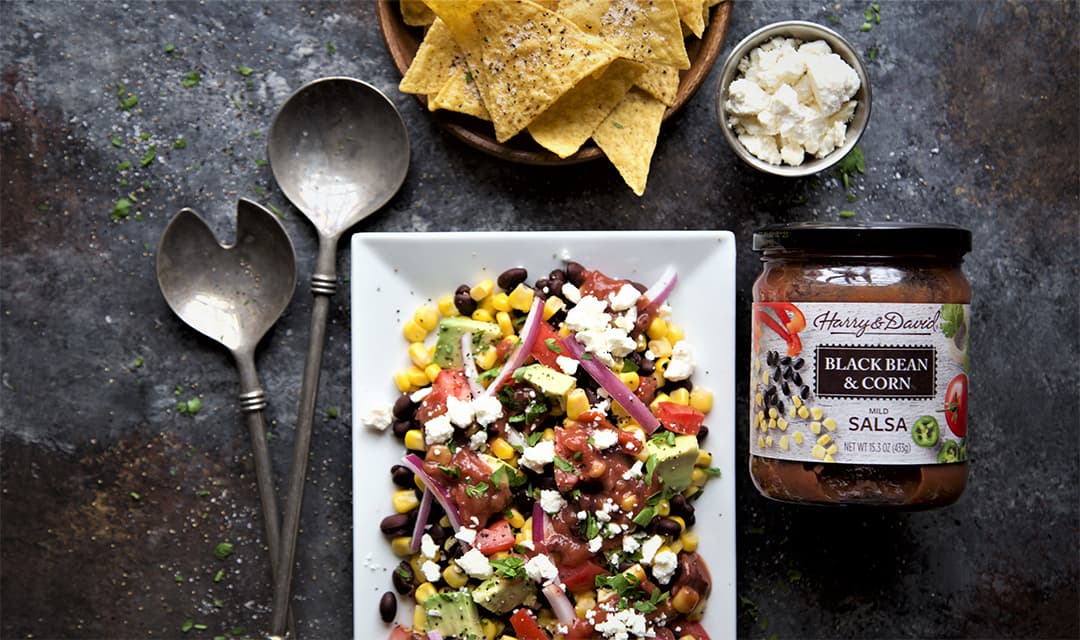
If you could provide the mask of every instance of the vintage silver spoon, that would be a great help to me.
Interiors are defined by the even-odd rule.
[[[274,215],[255,202],[241,199],[237,207],[236,239],[233,245],[220,244],[203,219],[191,209],[183,209],[171,219],[161,238],[157,254],[157,275],[159,286],[170,308],[188,325],[228,348],[236,361],[240,379],[239,404],[246,417],[251,439],[257,483],[270,555],[272,574],[280,573],[277,562],[280,550],[280,522],[262,412],[267,405],[266,396],[258,380],[254,359],[256,346],[285,310],[294,292],[297,274],[294,248],[284,228]]]
[[[267,150],[274,177],[289,200],[310,220],[318,233],[319,249],[312,277],[313,306],[309,344],[302,381],[292,465],[289,475],[278,573],[275,578],[271,633],[276,636],[284,631],[309,452],[330,299],[336,290],[336,250],[341,234],[388,202],[399,189],[407,173],[410,156],[408,137],[402,118],[391,101],[369,84],[350,78],[332,77],[311,81],[292,94],[278,111],[270,130]]]

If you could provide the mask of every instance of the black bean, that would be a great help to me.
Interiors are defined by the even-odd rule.
[[[448,533],[442,526],[437,523],[429,526],[428,533],[436,544],[441,544],[446,540]]]
[[[565,269],[567,277],[570,283],[573,284],[579,288],[584,281],[586,270],[581,264],[572,261],[567,263]]]
[[[392,423],[391,427],[394,435],[400,438],[404,437],[408,431],[412,429],[413,425],[412,421],[406,420],[397,420]]]
[[[789,396],[790,396],[790,388],[787,381],[784,381],[781,386],[781,390],[784,395]]]
[[[526,269],[521,267],[515,267],[506,270],[499,275],[497,279],[497,283],[500,288],[507,292],[511,291],[520,284],[526,281],[528,277],[528,273]]]
[[[535,283],[535,289],[537,293],[546,294],[555,293],[557,294],[561,292],[552,292],[550,288],[550,280],[546,278],[538,279]]]
[[[412,418],[414,414],[416,405],[411,399],[409,394],[403,393],[395,400],[392,411],[394,417],[400,419],[407,420]]]
[[[804,365],[805,361],[801,357],[797,359],[792,363],[792,367],[797,370],[801,369]]]
[[[777,352],[773,351],[768,351],[766,355],[766,362],[769,367],[775,367],[778,360],[778,356]]]
[[[638,369],[639,376],[651,376],[655,371],[655,361],[646,358],[642,358],[639,365],[639,371]]]
[[[416,585],[415,575],[411,566],[408,562],[403,561],[392,571],[392,582],[396,591],[401,594],[409,594],[415,589]]]
[[[670,511],[672,515],[681,517],[685,515],[690,504],[682,494],[677,494],[670,499]]]
[[[697,435],[699,442],[703,442],[708,435],[709,431],[708,426],[701,426],[698,434]]]
[[[782,415],[783,415],[785,407],[785,406],[783,402],[778,400],[776,404],[777,411]]]
[[[680,535],[682,531],[682,528],[678,521],[668,518],[663,518],[656,524],[656,533],[671,537],[676,537]]]
[[[380,529],[383,534],[392,537],[397,537],[407,534],[412,528],[408,514],[394,514],[384,518],[380,524]]]
[[[384,593],[380,599],[378,607],[380,616],[384,622],[388,623],[393,621],[396,615],[398,605],[396,597],[394,593],[389,591]]]
[[[772,377],[774,381],[779,380],[782,378],[782,371],[778,366],[774,371]]]
[[[799,372],[794,372],[792,376],[791,381],[797,386],[803,386],[803,381],[801,376]]]
[[[690,511],[683,517],[685,525],[688,528],[693,527],[696,522],[696,516],[693,510],[693,506],[690,504]]]
[[[391,473],[393,482],[400,487],[405,488],[411,488],[415,487],[413,471],[403,465],[395,465],[391,467]]]
[[[454,299],[455,306],[461,315],[471,316],[477,307],[477,302],[471,296],[471,288],[464,284],[459,286],[455,292]]]
[[[793,359],[789,356],[785,356],[780,359],[780,364],[783,366],[787,366],[791,364],[792,360]]]
[[[810,393],[810,388],[806,385],[805,385],[801,388],[800,395],[804,400],[808,398]]]
[[[792,376],[794,372],[790,367],[785,368],[783,372],[783,379],[787,380],[791,379]]]

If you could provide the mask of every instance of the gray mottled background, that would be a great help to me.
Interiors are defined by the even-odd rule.
[[[316,247],[313,231],[278,190],[265,163],[266,133],[278,104],[302,83],[324,75],[352,75],[382,88],[401,110],[411,137],[413,165],[399,196],[357,228],[366,231],[721,228],[734,230],[738,244],[739,363],[746,363],[750,285],[759,267],[748,245],[753,229],[770,222],[838,219],[839,210],[855,210],[857,221],[953,222],[973,229],[975,249],[965,264],[975,289],[972,474],[968,492],[951,508],[917,513],[799,509],[760,499],[745,474],[746,378],[740,375],[737,398],[738,477],[738,633],[745,638],[1075,638],[1080,634],[1078,400],[1078,167],[1080,107],[1077,3],[1069,1],[927,2],[880,0],[882,23],[861,32],[865,2],[736,1],[724,54],[747,32],[772,21],[800,17],[836,27],[868,60],[875,101],[853,203],[833,174],[800,180],[769,179],[737,164],[715,124],[715,72],[687,108],[663,127],[645,197],[635,198],[605,161],[565,168],[534,168],[504,163],[469,149],[437,128],[417,101],[396,91],[398,75],[382,43],[371,2],[4,1],[0,3],[0,415],[3,490],[0,499],[0,635],[6,638],[201,637],[255,635],[267,625],[269,592],[247,435],[235,404],[237,380],[228,353],[183,326],[167,308],[154,282],[155,246],[168,218],[187,205],[204,214],[221,238],[230,237],[237,197],[247,196],[278,209],[301,257],[299,293],[259,353],[258,364],[268,394],[275,469],[287,469],[311,299],[306,291]],[[306,638],[338,638],[351,634],[351,490],[348,308],[352,302],[343,286],[332,309],[296,574],[295,610]],[[198,394],[204,407],[194,418],[176,413],[175,404]],[[122,196],[133,202],[131,217],[115,223],[109,214]],[[212,551],[222,539],[236,543],[235,556],[219,562]],[[348,273],[349,252],[341,250],[337,272]],[[181,80],[194,70],[202,80],[186,89]],[[134,94],[139,104],[123,111],[119,100]]]

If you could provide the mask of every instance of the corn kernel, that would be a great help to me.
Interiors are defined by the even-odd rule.
[[[404,444],[407,449],[418,451],[425,451],[426,449],[423,433],[418,429],[409,429],[404,436]]]
[[[770,418],[768,421],[767,425],[767,429],[776,429],[778,426],[778,422],[776,418]]]
[[[497,357],[497,350],[493,347],[490,346],[480,353],[475,355],[474,360],[475,363],[480,369],[485,370],[491,369],[495,364]]]
[[[680,541],[682,542],[683,550],[688,553],[693,553],[697,549],[699,542],[699,536],[696,532],[688,531],[684,531],[680,537]]]
[[[838,446],[835,442],[826,448],[826,455],[835,455],[838,451]]]
[[[784,451],[788,451],[790,447],[789,441],[789,437],[786,435],[780,437],[778,444],[779,448]]]
[[[656,315],[652,319],[649,326],[646,331],[649,338],[654,340],[662,338],[666,336],[668,330],[666,321]]]
[[[755,406],[762,406],[764,402],[762,393],[757,393],[755,397],[755,403],[754,401]]]
[[[670,402],[670,397],[665,393],[660,393],[655,396],[653,400],[650,404],[650,408],[655,415],[659,404],[663,402]]]
[[[695,466],[702,467],[707,467],[711,466],[713,457],[711,453],[707,451],[703,450],[699,450],[698,456],[695,462]]]
[[[451,564],[442,571],[443,579],[449,587],[456,589],[463,587],[468,583],[468,576],[455,564]]]
[[[638,373],[634,371],[624,372],[617,374],[621,381],[632,391],[634,391],[639,387],[640,381],[640,377]]]
[[[411,546],[411,538],[408,536],[400,536],[392,539],[391,544],[391,549],[398,557],[407,558],[412,555]]]
[[[499,437],[494,439],[490,443],[490,447],[493,454],[498,458],[502,460],[506,460],[512,458],[515,453],[514,449],[504,438]]]
[[[522,312],[528,312],[532,306],[535,296],[533,289],[520,282],[508,296],[510,307]],[[551,297],[558,299],[556,295]]]
[[[765,446],[770,449],[773,445],[774,440],[773,439],[772,435],[768,435],[765,439]]]
[[[410,382],[413,386],[418,387],[426,386],[430,381],[425,372],[421,369],[415,366],[410,366],[406,372]]]
[[[636,508],[638,504],[638,498],[634,495],[629,493],[624,495],[620,502],[620,507],[624,512],[629,513],[633,512]]]
[[[652,352],[655,357],[669,357],[672,353],[672,344],[665,338],[651,339],[647,344],[647,348]]]
[[[804,441],[803,433],[799,431],[793,433],[792,437],[796,445],[802,445]]]
[[[491,296],[491,306],[497,311],[507,312],[511,310],[511,306],[509,296],[502,291]]]
[[[792,398],[792,401],[793,405],[797,408],[802,406],[802,400],[800,396],[796,396]]]
[[[419,506],[419,500],[414,490],[410,489],[396,490],[392,495],[392,501],[394,508],[397,513],[407,513],[415,509]]]
[[[685,338],[685,332],[681,327],[669,322],[667,328],[666,338],[673,345]]]
[[[681,387],[674,390],[669,394],[671,401],[682,406],[689,406],[690,392],[685,387]]]
[[[810,409],[811,415],[814,420],[819,421],[823,418],[823,410],[819,407],[814,407]]]
[[[690,393],[689,405],[695,409],[704,413],[709,413],[712,409],[714,400],[713,391],[702,387],[695,387]]]
[[[654,366],[654,378],[658,381],[658,386],[662,386],[665,382],[664,374],[670,362],[670,358],[666,357],[656,359]]]
[[[661,517],[667,517],[670,513],[670,503],[667,499],[662,499],[657,502],[654,508],[656,509],[655,513]]]
[[[513,325],[509,312],[505,311],[498,311],[495,315],[496,322],[500,329],[503,337],[507,337],[515,335],[515,331]]]
[[[794,406],[789,408],[788,412],[788,416],[793,419],[797,417],[797,410]]]
[[[777,428],[781,431],[786,431],[788,425],[788,421],[783,418],[777,418]]]
[[[824,448],[820,445],[815,444],[812,449],[811,454],[814,458],[819,460],[823,460],[826,454]]]
[[[542,441],[555,441],[555,433],[553,428],[549,427],[543,431],[542,436]]]
[[[574,388],[567,394],[566,407],[566,416],[574,421],[584,413],[590,409],[586,392],[582,389],[578,388]]]
[[[596,600],[594,592],[590,591],[579,595],[578,593],[575,599],[575,612],[578,618],[585,619],[589,611],[594,610],[596,606]]]
[[[691,612],[698,604],[701,596],[694,590],[688,587],[684,586],[678,589],[671,600],[672,606],[677,612],[685,614]]]
[[[830,431],[836,431],[837,425],[834,419],[830,417],[826,417],[822,422],[823,426]]]
[[[514,529],[521,529],[525,524],[525,520],[520,511],[514,508],[511,508],[508,514],[507,521]]]
[[[797,413],[799,417],[805,419],[809,418],[810,412],[805,405],[797,408]]]
[[[831,440],[830,435],[826,433],[820,436],[817,440],[817,444],[824,446],[828,444]]]
[[[761,448],[765,448],[765,441],[763,436],[759,434],[758,439],[758,447]]]
[[[692,470],[691,479],[691,483],[695,486],[704,487],[708,480],[709,476],[703,469],[696,467]]]
[[[497,310],[494,304],[494,295],[483,298],[478,304],[478,309],[482,309],[489,313],[493,318]]]
[[[829,463],[835,462],[833,455],[826,453],[823,459],[824,462]]]
[[[442,370],[438,364],[432,363],[423,368],[424,373],[428,381],[434,382]]]
[[[423,582],[416,590],[414,597],[418,603],[422,603],[431,597],[437,594],[437,590],[433,584],[429,582]]]
[[[455,304],[453,295],[447,294],[439,298],[437,302],[437,307],[440,314],[445,317],[450,317],[459,316],[460,314]]]
[[[492,294],[495,288],[495,283],[490,279],[485,279],[470,289],[470,297],[474,300],[478,302]]]
[[[432,331],[437,327],[439,320],[439,315],[436,309],[428,305],[424,304],[419,306],[414,312],[413,319],[421,328],[428,332]]]
[[[414,612],[412,626],[415,629],[422,629],[426,628],[427,622],[427,612],[425,607],[419,602],[414,608]]]
[[[486,322],[490,323],[494,321],[494,317],[490,311],[481,307],[473,312],[470,317],[474,320],[480,322]]]
[[[565,308],[565,302],[559,297],[552,296],[545,300],[542,314],[543,320],[547,321],[554,315]]]
[[[481,620],[481,626],[486,640],[495,640],[495,638],[498,633],[499,629],[495,622],[489,619],[485,618]]]
[[[769,370],[764,370],[766,371],[762,372],[761,379],[763,385],[768,385],[769,383]]]
[[[403,324],[402,331],[403,335],[407,341],[411,343],[416,342],[422,342],[429,331],[426,330],[413,319],[409,319]]]
[[[400,392],[407,393],[413,390],[413,387],[407,371],[403,370],[395,373],[394,376],[394,382]]]
[[[408,351],[408,355],[415,366],[422,369],[431,363],[431,356],[426,346],[421,342],[415,342],[410,344]]]
[[[821,433],[822,427],[821,423],[816,421],[810,423],[810,427],[811,431],[814,435],[818,435]]]
[[[768,413],[769,417],[774,419],[778,417],[780,415],[776,407],[770,407],[768,411]]]

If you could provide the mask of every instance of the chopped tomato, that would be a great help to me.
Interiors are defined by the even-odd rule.
[[[478,532],[476,538],[476,548],[486,555],[491,555],[495,553],[512,549],[515,543],[515,536],[510,525],[507,520],[501,519],[490,526]]]
[[[643,441],[637,438],[634,431],[624,430],[620,429],[618,433],[618,439],[621,450],[628,455],[635,456],[643,450]]]
[[[696,640],[711,640],[708,634],[700,623],[683,621],[678,623],[674,627],[674,631],[678,638],[682,638],[686,636],[690,636]]]
[[[511,616],[510,621],[519,640],[551,640],[540,627],[532,613],[528,609],[520,608]]]
[[[653,375],[640,376],[638,386],[634,391],[634,393],[642,403],[648,405],[654,400],[657,387],[657,380]]]
[[[560,370],[557,361],[557,357],[563,354],[560,340],[556,332],[547,322],[539,323],[537,338],[533,345],[530,353],[539,363],[556,370]]]
[[[415,414],[416,420],[421,424],[446,413],[447,409],[447,398],[452,396],[460,400],[468,399],[471,395],[471,390],[467,379],[461,370],[452,370],[448,369],[440,372],[431,387],[432,391],[421,402]]]
[[[966,436],[967,416],[967,376],[959,373],[948,385],[945,394],[945,417],[950,430],[957,436],[962,438]]]
[[[588,561],[577,566],[571,567],[562,566],[559,570],[559,576],[566,588],[573,593],[579,593],[590,590],[595,588],[595,578],[599,575],[605,575],[608,573],[602,567],[590,561]]]
[[[389,638],[389,640],[412,640],[420,636],[409,629],[401,626],[395,626],[391,631]]]
[[[686,406],[671,402],[660,402],[657,407],[656,416],[660,423],[669,430],[680,434],[695,435],[699,432],[705,417],[704,413],[692,407]]]

